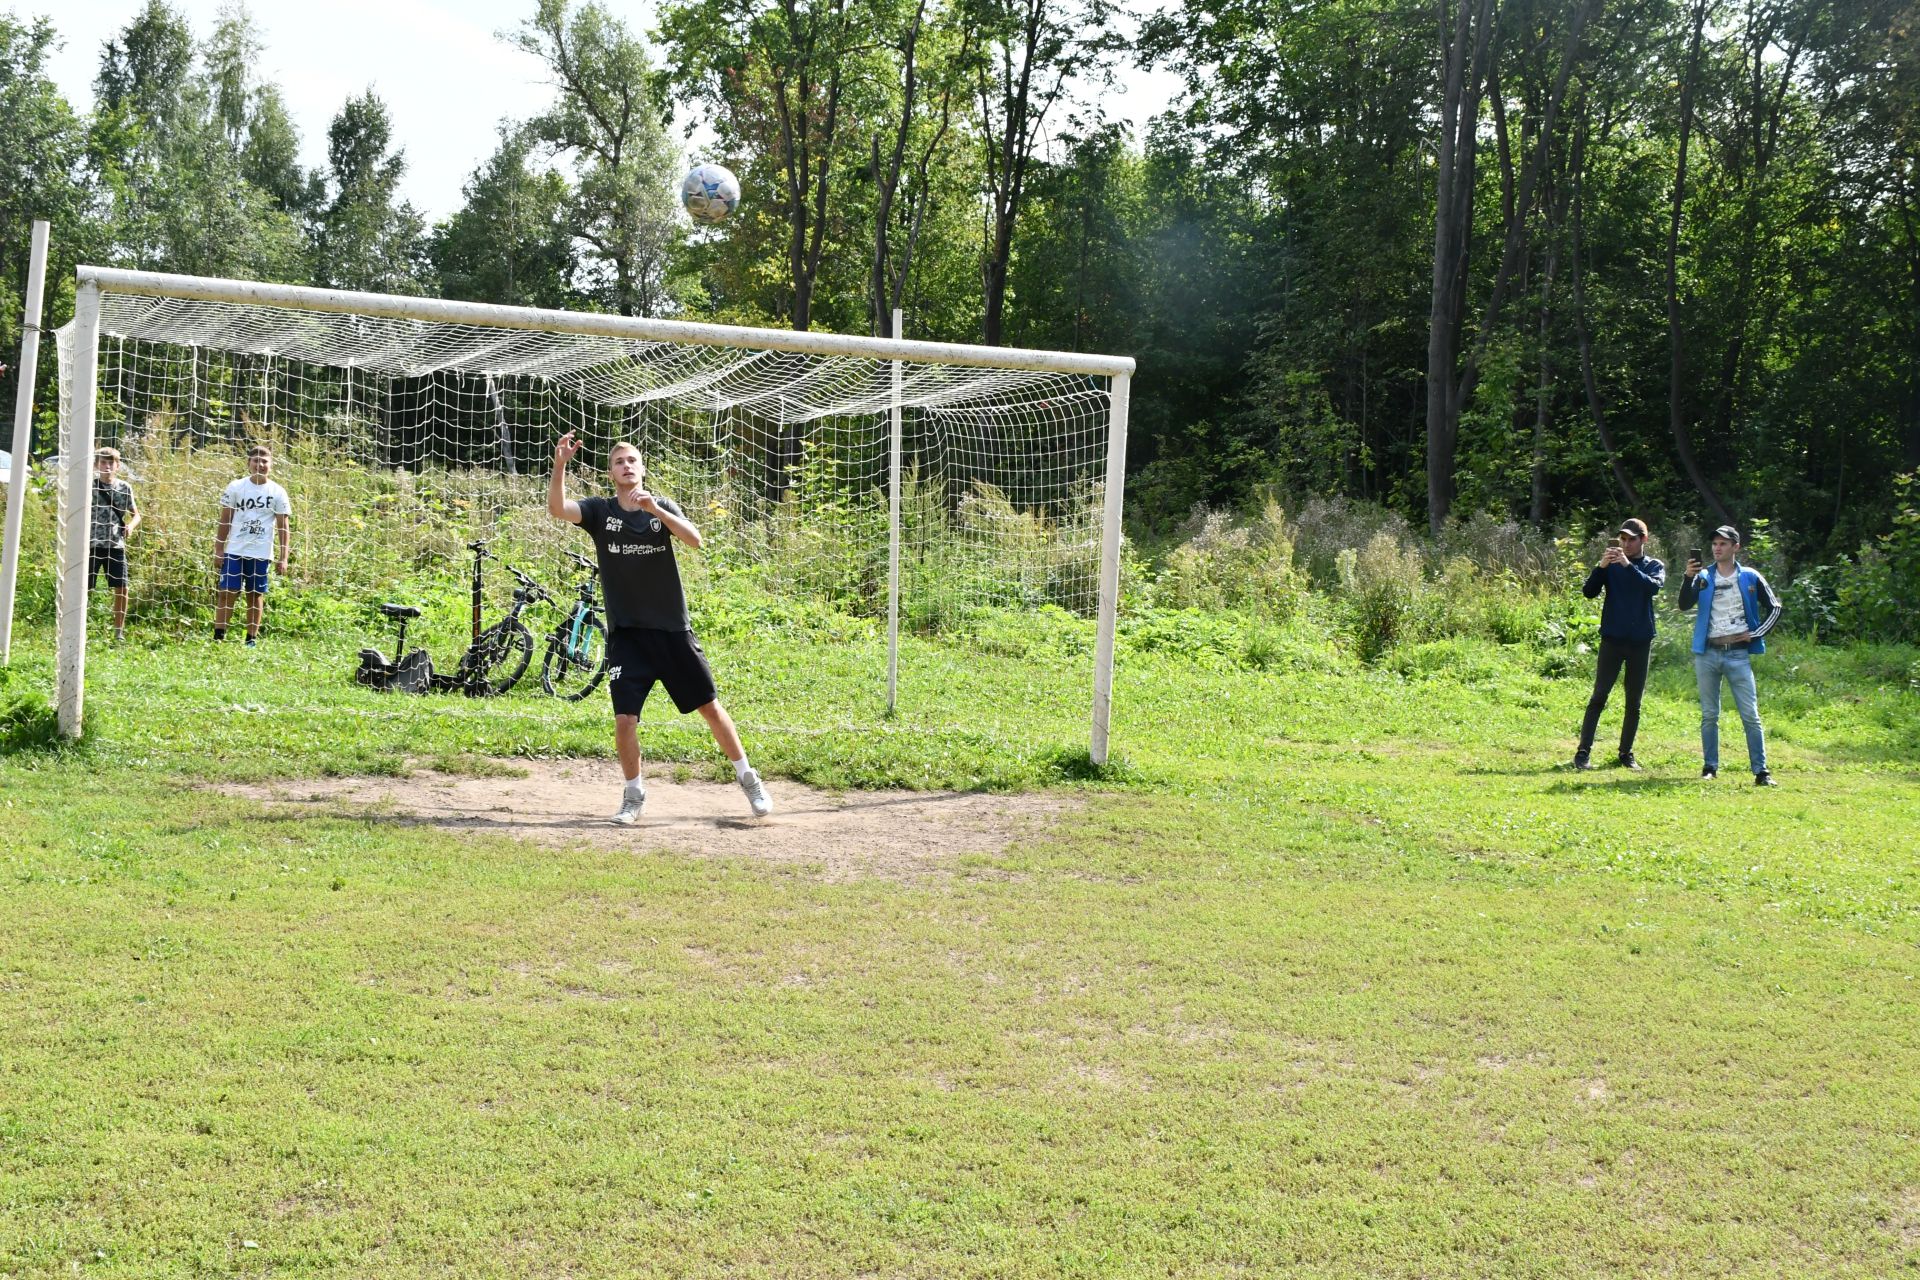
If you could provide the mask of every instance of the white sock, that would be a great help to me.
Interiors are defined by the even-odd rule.
[[[643,778],[636,777],[625,780],[625,792],[630,795],[638,795],[644,792]]]
[[[739,758],[730,762],[735,770],[736,780],[743,780],[746,774],[751,770],[747,758],[744,754]]]

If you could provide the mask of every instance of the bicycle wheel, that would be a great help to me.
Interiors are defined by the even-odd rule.
[[[469,653],[472,662],[466,664],[467,690],[470,696],[483,697],[498,696],[510,690],[526,672],[531,659],[533,640],[527,628],[516,619],[507,619],[484,631]]]
[[[580,701],[593,692],[606,672],[607,661],[605,629],[596,616],[589,614],[574,624],[564,624],[549,640],[541,675],[542,685],[549,694],[571,701]]]

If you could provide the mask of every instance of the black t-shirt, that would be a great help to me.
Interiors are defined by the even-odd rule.
[[[580,498],[581,527],[595,542],[608,620],[613,627],[677,631],[692,630],[686,602],[673,551],[674,537],[658,517],[644,510],[625,510],[611,497]],[[656,498],[659,507],[676,515],[684,514],[670,499]]]

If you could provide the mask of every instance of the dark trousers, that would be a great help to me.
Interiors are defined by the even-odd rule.
[[[1599,719],[1607,704],[1612,688],[1624,670],[1626,703],[1621,731],[1619,753],[1624,758],[1632,755],[1649,663],[1651,641],[1640,641],[1601,637],[1594,687],[1585,713],[1576,755],[1583,758],[1589,756],[1595,737]]]

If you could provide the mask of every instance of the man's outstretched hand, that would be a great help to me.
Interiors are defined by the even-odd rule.
[[[573,431],[569,430],[560,439],[556,445],[554,453],[554,462],[557,467],[565,466],[576,456],[581,447],[581,442],[576,439]]]

